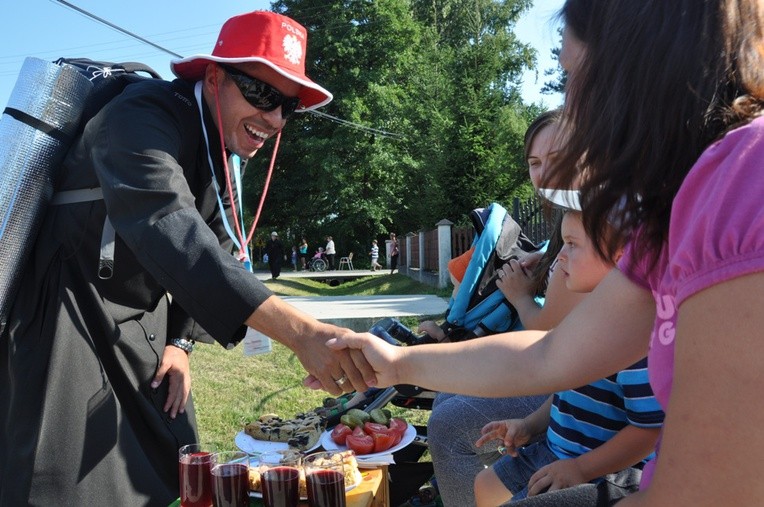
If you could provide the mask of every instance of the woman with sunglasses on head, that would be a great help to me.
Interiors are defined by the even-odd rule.
[[[305,383],[337,394],[368,388],[362,379],[372,377],[363,358],[331,352],[323,345],[329,338],[353,332],[319,322],[278,299],[232,254],[247,262],[247,235],[237,215],[239,196],[230,191],[234,167],[228,167],[229,152],[247,160],[284,127],[290,114],[313,109],[331,101],[331,94],[305,76],[306,29],[291,19],[271,12],[259,11],[236,16],[225,22],[212,55],[198,55],[173,62],[172,69],[181,78],[172,82],[148,80],[129,85],[90,121],[67,155],[57,192],[100,187],[103,199],[53,206],[47,213],[39,235],[41,247],[34,249],[0,343],[0,506],[37,505],[168,505],[178,497],[178,447],[199,440],[190,395],[189,356],[196,338],[233,348],[251,326],[291,348],[310,374]],[[114,247],[112,273],[98,270],[103,238]]]
[[[639,492],[620,501],[619,506],[760,505],[764,496],[759,464],[764,450],[764,405],[758,401],[764,381],[762,373],[764,314],[743,301],[764,301],[764,180],[761,176],[764,140],[764,4],[749,0],[608,0],[600,35],[590,40],[569,79],[566,105],[571,134],[557,160],[554,176],[570,183],[580,176],[585,229],[606,257],[616,248],[603,232],[612,223],[631,239],[624,256],[592,294],[550,333],[523,332],[460,343],[402,348],[387,347],[382,341],[357,336],[328,342],[332,348],[361,348],[374,367],[380,385],[405,383],[472,394],[495,395],[527,394],[576,387],[627,365],[647,352],[651,387],[667,415],[655,459],[645,466]],[[586,169],[580,174],[565,169],[577,162]]]

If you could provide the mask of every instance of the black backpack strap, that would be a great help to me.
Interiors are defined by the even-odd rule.
[[[147,65],[139,62],[123,62],[119,64],[126,72],[131,73],[137,73],[142,72],[148,74],[152,77],[158,79],[162,79],[160,74],[155,71],[154,69]]]
[[[97,271],[99,278],[106,280],[112,278],[114,267],[114,258],[116,233],[110,220],[107,214],[105,218],[102,232],[98,271]],[[94,201],[103,199],[103,193],[100,187],[80,189],[61,191],[55,193],[51,201],[51,205],[61,205]]]

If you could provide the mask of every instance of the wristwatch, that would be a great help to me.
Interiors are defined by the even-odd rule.
[[[170,344],[185,351],[186,353],[190,354],[193,350],[195,342],[192,340],[185,338],[174,338],[170,340]]]

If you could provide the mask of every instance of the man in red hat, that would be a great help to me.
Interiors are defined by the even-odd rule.
[[[0,427],[0,505],[168,505],[178,497],[178,447],[199,440],[190,393],[189,358],[195,340],[214,341],[232,349],[252,327],[291,348],[308,372],[305,385],[335,393],[365,390],[374,377],[365,360],[324,347],[326,340],[353,332],[320,322],[276,298],[233,254],[246,259],[247,242],[236,216],[238,196],[233,193],[227,159],[231,152],[248,159],[285,125],[289,115],[325,105],[333,96],[305,75],[307,31],[290,17],[258,10],[227,20],[212,53],[173,61],[173,70],[181,79],[173,81],[146,80],[130,85],[92,119],[67,156],[57,192],[90,188],[103,197],[52,207],[47,214],[0,343]],[[100,269],[105,257],[111,270]]]

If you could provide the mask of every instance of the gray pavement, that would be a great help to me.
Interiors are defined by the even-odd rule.
[[[321,321],[352,329],[356,331],[367,331],[377,321],[386,317],[398,318],[411,316],[420,318],[429,317],[442,317],[447,308],[447,300],[434,295],[389,295],[385,296],[330,296],[310,297],[294,296],[282,297],[285,301]]]
[[[354,270],[337,270],[320,272],[306,271],[292,271],[291,268],[281,272],[280,279],[295,278],[326,279],[334,279],[385,276],[389,274],[389,270],[379,270],[375,271],[358,269]],[[256,271],[255,274],[260,280],[266,280],[271,278],[270,271]]]
[[[359,331],[367,331],[376,321],[386,317],[400,318],[405,317],[442,317],[447,308],[448,300],[434,295],[386,295],[384,296],[319,296],[315,297],[299,296],[287,296],[282,298],[304,312],[323,322],[327,322]],[[370,276],[387,276],[390,272],[386,270],[372,272],[368,270],[340,270],[317,273],[304,271],[290,271],[282,271],[279,279],[298,278],[329,279],[354,278]],[[263,281],[271,278],[270,272],[260,271],[255,274]]]

